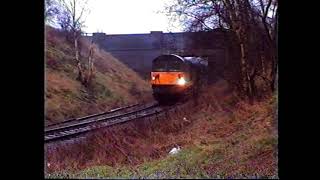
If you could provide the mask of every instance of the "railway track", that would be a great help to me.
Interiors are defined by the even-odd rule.
[[[92,115],[80,118],[74,119],[69,120],[62,123],[59,123],[47,126],[45,129],[45,144],[53,141],[57,141],[65,139],[69,139],[77,136],[81,134],[84,134],[90,131],[109,126],[121,123],[140,118],[157,115],[168,110],[172,106],[161,106],[155,102],[145,104],[136,104],[129,106],[112,110],[107,112]]]
[[[64,121],[57,123],[48,125],[44,128],[47,130],[72,124],[83,121],[88,120],[86,119],[97,117],[106,115],[104,116],[119,114],[123,113],[127,111],[129,111],[139,106],[140,104],[136,103],[138,104],[135,104],[119,108],[114,109],[104,112],[90,115],[79,118],[75,118]]]

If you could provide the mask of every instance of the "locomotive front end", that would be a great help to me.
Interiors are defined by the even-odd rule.
[[[185,91],[192,85],[192,81],[190,79],[190,75],[188,72],[188,68],[187,64],[184,63],[183,59],[179,58],[178,56],[170,55],[162,55],[155,59],[153,62],[152,70],[151,75],[151,83],[153,90],[154,94],[159,95],[175,95],[181,94]]]

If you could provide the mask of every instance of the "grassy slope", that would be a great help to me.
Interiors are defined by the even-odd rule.
[[[109,140],[105,142],[105,138],[99,138],[101,151],[98,157],[94,158],[94,153],[90,155],[92,161],[96,162],[81,170],[77,169],[66,171],[55,171],[56,173],[47,174],[46,177],[65,177],[84,178],[95,177],[152,178],[217,178],[240,177],[269,177],[273,178],[277,177],[277,132],[274,119],[276,103],[276,96],[268,98],[252,106],[242,102],[236,103],[236,98],[230,94],[223,90],[224,83],[218,83],[215,87],[208,88],[208,93],[199,98],[201,103],[199,106],[194,106],[184,113],[173,114],[172,118],[159,121],[160,122],[153,121],[153,125],[147,126],[145,132],[138,126],[134,126],[135,130],[142,134],[132,132],[134,131],[124,127],[125,133],[122,134],[120,129],[113,132],[118,139]],[[121,163],[121,153],[116,153],[118,149],[112,149],[113,154],[103,149],[104,145],[114,142],[123,148],[124,153],[131,154],[131,161],[137,160],[137,163]],[[178,154],[174,156],[169,156],[168,153],[175,143],[182,146],[182,151]],[[117,164],[110,165],[110,161],[117,156]],[[79,160],[64,159],[67,161],[77,164]],[[83,157],[79,159],[84,162],[88,161],[85,153]],[[59,169],[65,169],[57,161],[56,167]],[[155,156],[147,152],[160,152],[159,155]],[[182,117],[186,117],[189,122],[184,122]],[[61,150],[59,157],[63,152]],[[76,148],[78,153],[79,148]]]
[[[46,75],[46,124],[58,122],[70,118],[78,117],[94,113],[105,111],[112,108],[135,102],[146,100],[151,98],[151,90],[148,83],[144,81],[134,72],[109,54],[95,47],[94,60],[96,75],[91,88],[86,88],[76,80],[77,74],[77,70],[73,59],[72,46],[67,42],[62,34],[47,26],[46,31]],[[84,40],[83,39],[82,55],[87,58],[89,43]]]

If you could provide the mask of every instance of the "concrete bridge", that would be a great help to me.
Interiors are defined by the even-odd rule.
[[[237,58],[230,52],[234,50],[229,43],[233,36],[232,33],[224,29],[216,29],[209,32],[193,32],[171,33],[164,33],[160,31],[152,31],[148,34],[132,34],[112,35],[108,35],[104,33],[94,33],[90,36],[85,36],[92,40],[101,48],[110,53],[115,57],[137,72],[143,77],[148,78],[151,68],[152,60],[156,57],[163,54],[177,54],[183,56],[199,56],[208,60],[208,63],[212,76],[221,75],[225,63],[232,58]]]

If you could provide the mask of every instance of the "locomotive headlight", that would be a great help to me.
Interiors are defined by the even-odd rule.
[[[157,75],[153,75],[152,78],[153,81],[157,79],[159,79],[160,75],[158,73]]]
[[[186,80],[182,77],[178,79],[177,83],[178,85],[182,85],[182,86],[186,84]]]

